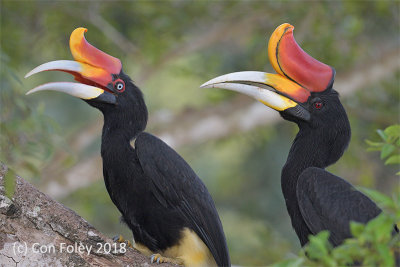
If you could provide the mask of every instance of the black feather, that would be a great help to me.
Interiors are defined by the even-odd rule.
[[[314,167],[310,167],[303,171],[299,178],[297,185],[297,197],[301,213],[304,220],[313,235],[323,230],[330,230],[330,242],[335,246],[339,245],[347,238],[351,237],[349,221],[365,223],[379,215],[381,211],[373,201],[363,194],[355,189],[350,183],[322,169]]]
[[[339,99],[337,92],[331,89],[318,93],[313,93],[306,103],[298,104],[306,108],[311,115],[309,121],[301,120],[289,113],[281,112],[282,118],[298,123],[299,131],[290,150],[287,161],[282,171],[281,184],[287,207],[294,228],[302,246],[307,244],[309,236],[324,230],[330,230],[330,242],[335,246],[339,245],[346,238],[351,237],[350,228],[350,221],[366,223],[381,212],[374,202],[357,190],[348,182],[324,170],[328,166],[336,162],[343,154],[349,143],[351,134],[350,125],[345,111]],[[323,108],[314,109],[314,101],[323,102]]]
[[[135,144],[137,154],[140,162],[145,174],[152,182],[154,186],[152,192],[161,205],[165,207],[165,212],[171,211],[179,213],[178,217],[182,218],[181,227],[187,227],[194,230],[207,246],[210,250],[215,259],[218,266],[226,266],[230,265],[227,246],[222,227],[212,199],[205,186],[188,164],[172,149],[162,141],[153,135],[146,133],[141,133],[137,138]],[[172,214],[167,217],[176,215]]]
[[[196,233],[204,242],[214,257],[216,262],[220,266],[231,266],[226,242],[221,223],[212,199],[205,186],[186,162],[173,149],[156,137],[144,132],[147,122],[147,109],[141,91],[130,81],[129,77],[121,72],[117,77],[124,80],[126,87],[125,91],[117,95],[117,104],[113,105],[87,101],[91,105],[101,110],[104,116],[104,122],[101,153],[103,160],[103,171],[106,187],[112,200],[123,216],[123,220],[132,231],[135,241],[144,245],[154,252],[161,252],[171,247],[179,244],[184,229],[188,228]],[[133,139],[134,146],[130,146]]]

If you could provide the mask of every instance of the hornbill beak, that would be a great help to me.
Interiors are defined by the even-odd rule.
[[[116,77],[121,71],[122,67],[120,60],[109,55],[94,47],[85,40],[84,33],[88,30],[85,28],[77,28],[72,33],[70,37],[70,49],[75,61],[63,60],[52,61],[41,65],[35,68],[26,74],[25,78],[37,73],[44,71],[63,71],[72,74],[79,83],[67,82],[54,82],[41,85],[27,92],[29,94],[40,91],[49,90],[63,92],[82,99],[87,100],[103,102],[112,104],[116,104],[116,99],[114,85]]]
[[[331,67],[314,59],[300,48],[293,36],[293,31],[294,27],[287,23],[285,23],[276,28],[270,38],[268,46],[268,53],[271,64],[277,73],[275,74],[253,71],[247,71],[231,73],[217,77],[201,85],[202,88],[220,88],[234,91],[248,95],[268,106],[278,111],[290,114],[300,119],[307,121],[311,118],[306,103],[312,92],[321,92],[331,88],[334,80],[335,70]]]

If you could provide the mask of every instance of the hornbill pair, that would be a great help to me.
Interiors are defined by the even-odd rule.
[[[104,117],[101,151],[105,184],[112,201],[122,214],[122,219],[132,231],[137,249],[147,255],[155,254],[151,260],[166,261],[192,266],[216,265],[229,267],[230,261],[223,229],[212,199],[205,186],[186,162],[172,149],[158,138],[144,131],[147,123],[147,110],[142,93],[122,70],[121,61],[91,46],[84,38],[85,28],[78,28],[71,33],[70,48],[75,61],[61,60],[43,64],[29,72],[26,77],[42,71],[58,70],[72,74],[79,83],[55,82],[38,86],[27,93],[47,90],[60,91],[82,99],[102,112]],[[337,161],[342,155],[350,140],[350,127],[345,110],[339,100],[338,94],[332,87],[335,73],[334,69],[312,58],[299,47],[293,38],[293,25],[283,24],[275,30],[270,39],[268,51],[271,62],[278,75],[259,72],[239,72],[221,76],[207,82],[201,87],[216,87],[237,91],[251,96],[279,112],[284,119],[298,123],[299,129],[282,172],[282,189],[292,224],[303,246],[308,242],[308,236],[325,229],[331,231],[330,241],[336,246],[350,235],[349,224],[351,220],[365,223],[382,212],[370,199],[353,188],[348,182],[325,171],[325,167]]]

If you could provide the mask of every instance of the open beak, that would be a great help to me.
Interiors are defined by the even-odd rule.
[[[75,61],[63,60],[52,61],[41,65],[26,74],[25,78],[37,73],[44,71],[63,71],[72,74],[79,83],[67,82],[54,82],[41,85],[27,92],[27,94],[47,90],[63,92],[82,99],[103,102],[113,104],[117,103],[113,86],[114,77],[121,72],[122,66],[120,60],[109,55],[101,51],[88,43],[83,34],[88,30],[84,28],[77,28],[72,33],[70,37],[70,49]]]
[[[277,74],[273,74],[255,71],[244,71],[227,74],[217,77],[201,85],[202,88],[220,88],[234,91],[245,94],[278,111],[282,112],[284,111],[292,114],[304,120],[309,120],[310,116],[309,112],[299,104],[299,99],[308,100],[309,92],[295,83],[284,77]]]
[[[268,106],[278,111],[287,113],[306,121],[310,120],[310,114],[305,105],[312,92],[321,92],[332,87],[335,72],[333,68],[314,59],[301,49],[296,42],[293,36],[293,26],[287,23],[279,26],[271,36],[268,46],[269,59],[277,74],[273,74],[255,71],[248,71],[231,73],[217,77],[201,85],[202,88],[220,88],[234,91],[248,95]]]

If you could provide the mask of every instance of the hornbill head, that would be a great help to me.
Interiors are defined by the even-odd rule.
[[[294,27],[287,23],[285,23],[276,28],[270,38],[268,46],[268,53],[270,61],[277,74],[273,74],[255,71],[247,71],[231,73],[217,77],[200,86],[204,88],[221,88],[239,92],[250,96],[270,107],[278,111],[284,119],[296,122],[301,127],[308,127],[316,128],[322,125],[331,124],[336,124],[338,116],[345,119],[348,123],[346,114],[339,100],[338,93],[332,88],[336,71],[331,67],[314,59],[299,47],[293,36],[293,31]]]
[[[74,30],[71,34],[69,43],[71,52],[76,61],[66,60],[58,60],[42,64],[26,74],[25,78],[37,73],[44,71],[54,71],[54,70],[66,72],[72,74],[79,83],[67,82],[53,82],[40,85],[26,93],[29,94],[40,91],[49,90],[63,92],[82,99],[91,105],[103,111],[113,109],[123,104],[129,98],[130,92],[129,88],[134,86],[129,77],[122,72],[122,65],[120,60],[107,54],[96,48],[87,42],[84,36],[87,29],[81,27]]]

